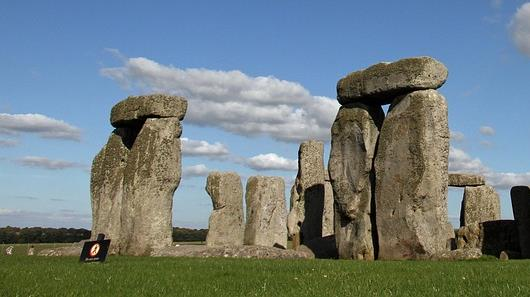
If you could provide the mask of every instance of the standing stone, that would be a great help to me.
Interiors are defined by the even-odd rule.
[[[323,220],[323,216],[325,200],[325,173],[323,159],[323,154],[324,146],[322,142],[312,140],[303,142],[300,146],[298,154],[298,173],[295,182],[291,191],[291,210],[289,214],[287,224],[289,235],[292,237],[299,233],[301,245],[312,239],[322,237]]]
[[[247,220],[245,229],[244,242],[247,245],[273,246],[283,248],[287,248],[287,229],[286,225],[287,213],[285,203],[285,186],[282,178],[277,177],[253,176],[248,179],[246,189],[246,205],[247,211],[246,218]]]
[[[500,218],[500,203],[499,196],[493,187],[489,185],[483,185],[485,186],[465,187],[464,192],[461,209],[460,220],[460,225],[464,226],[481,223],[486,221],[499,220]]]
[[[95,157],[92,164],[90,188],[91,192],[92,216],[92,240],[95,240],[97,234],[102,233],[111,240],[111,245],[109,251],[112,254],[119,252],[119,248],[121,233],[121,213],[123,194],[123,188],[124,172],[127,162],[131,140],[136,135],[129,135],[134,133],[131,129],[123,128],[117,128],[110,136],[107,143]]]
[[[244,228],[243,219],[243,191],[241,181],[239,175],[233,172],[211,172],[207,179],[206,190],[211,198],[213,206],[213,210],[209,219],[209,226],[206,241],[206,246],[239,246],[243,245]]]
[[[377,104],[381,105],[391,103],[398,96],[417,90],[436,89],[443,85],[447,79],[448,73],[447,68],[440,62],[430,57],[413,57],[399,60],[391,63],[380,63],[363,70],[353,72],[338,81],[337,86],[338,102],[343,105],[356,102],[364,102],[368,104]]]
[[[374,241],[376,242],[373,220],[373,162],[380,128],[384,118],[384,112],[380,106],[371,106],[355,103],[340,108],[331,130],[331,149],[328,167],[334,196],[335,228],[336,243],[339,257],[345,259],[373,260],[375,258]]]
[[[455,236],[448,219],[447,208],[449,135],[446,101],[443,96],[434,90],[412,92],[395,100],[390,108],[381,130],[377,155],[375,160],[376,182],[376,207],[377,227],[379,238],[379,259],[411,259],[428,257],[445,251],[449,240]]]
[[[526,186],[517,186],[512,188],[510,193],[511,195],[512,207],[515,221],[516,221],[519,236],[521,255],[524,258],[530,258],[530,187]]]
[[[180,137],[182,129],[178,118],[148,118],[145,122],[136,139],[129,154],[124,174],[124,198],[122,204],[122,245],[120,253],[130,255],[148,255],[154,250],[170,246],[172,242],[172,207],[173,195],[180,181],[181,173],[181,160]]]
[[[327,169],[325,173],[324,192],[324,208],[322,218],[322,237],[326,237],[334,234],[334,203],[333,190],[331,182]]]

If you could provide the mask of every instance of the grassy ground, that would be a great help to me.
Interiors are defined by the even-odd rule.
[[[371,262],[320,260],[275,260],[160,258],[110,256],[104,264],[97,263],[85,264],[79,263],[77,257],[34,257],[13,255],[15,256],[0,256],[0,296],[276,296],[470,296],[530,296],[530,261],[498,261],[426,262],[412,261],[390,262]]]

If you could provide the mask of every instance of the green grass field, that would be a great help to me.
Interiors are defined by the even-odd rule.
[[[2,256],[0,258],[0,296],[434,296],[530,296],[530,261],[517,260],[505,261],[492,260],[449,262],[406,261],[368,262],[329,260],[283,260],[162,258],[110,256],[105,263],[82,264],[74,257]]]

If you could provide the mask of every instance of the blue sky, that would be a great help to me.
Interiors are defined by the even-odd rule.
[[[229,170],[238,172],[244,180],[251,175],[275,175],[284,177],[289,188],[295,175],[298,145],[303,139],[317,138],[326,142],[325,161],[329,153],[329,130],[338,108],[335,88],[337,80],[348,73],[382,61],[391,61],[410,56],[429,55],[444,63],[449,68],[449,78],[440,91],[447,98],[451,133],[450,169],[484,174],[501,195],[502,216],[512,218],[509,190],[512,185],[530,184],[530,116],[530,3],[523,1],[468,1],[280,1],[159,1],[155,4],[141,1],[90,1],[82,4],[69,1],[3,1],[0,19],[0,225],[90,227],[89,171],[92,160],[110,135],[109,113],[112,106],[129,95],[162,92],[183,95],[189,99],[190,109],[184,121],[183,178],[174,198],[174,226],[206,227],[211,207],[210,199],[204,190],[208,170]],[[452,189],[450,193],[449,214],[456,224],[462,191]]]

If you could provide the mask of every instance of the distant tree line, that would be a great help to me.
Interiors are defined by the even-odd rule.
[[[22,228],[6,226],[8,227],[0,228],[0,243],[8,244],[23,243],[72,243],[91,238],[91,231],[86,229],[64,228],[44,228],[38,227]],[[174,241],[178,242],[195,241],[205,241],[208,229],[193,229],[174,227],[172,235]]]
[[[0,243],[7,243],[11,244],[16,243],[69,243],[81,241],[81,240],[90,238],[91,231],[85,229],[65,228],[44,228],[38,227],[24,228],[12,227],[8,226],[4,228],[0,228]]]
[[[208,232],[208,229],[190,229],[186,228],[174,227],[172,236],[174,242],[179,242],[200,241],[204,241],[206,240],[206,236]]]

